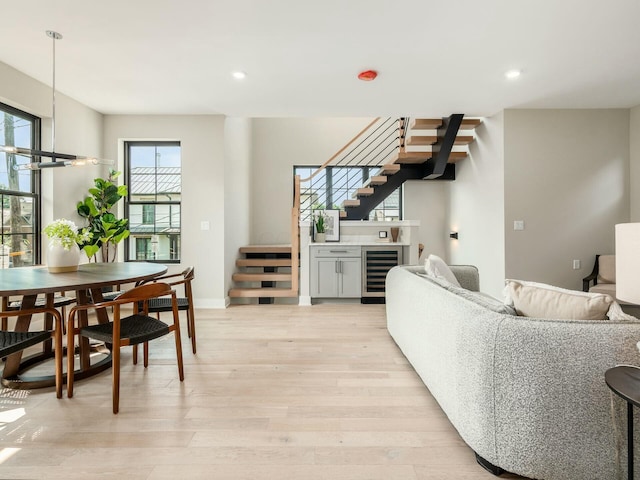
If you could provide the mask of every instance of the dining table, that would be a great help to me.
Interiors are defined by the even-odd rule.
[[[23,267],[0,270],[0,297],[21,297],[21,309],[27,310],[33,308],[39,295],[45,295],[47,306],[53,306],[54,296],[57,292],[75,291],[77,304],[98,303],[103,300],[102,292],[105,287],[142,282],[162,275],[167,272],[167,267],[163,264],[143,262],[114,262],[112,263],[88,263],[79,265],[78,270],[73,272],[55,273],[49,272],[46,266]],[[55,375],[26,376],[27,370],[53,356],[52,343],[49,341],[44,343],[42,352],[23,359],[21,351],[7,357],[1,377],[1,384],[9,388],[22,389],[43,388],[55,385]],[[92,364],[91,359],[92,347],[87,338],[81,336],[78,343],[79,369],[74,371],[75,380],[89,377],[111,367],[111,356],[109,348],[102,346],[100,351],[104,354],[100,360]],[[17,317],[14,330],[18,332],[29,330],[32,319],[29,314]],[[109,323],[109,314],[105,308],[95,309],[98,323]],[[80,327],[88,325],[88,317],[85,310],[79,316]],[[45,317],[45,328],[52,329],[52,320]],[[65,352],[74,356],[77,352]]]

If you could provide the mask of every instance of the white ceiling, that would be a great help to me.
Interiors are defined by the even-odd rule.
[[[0,60],[47,84],[51,85],[51,41],[44,30],[60,31],[65,38],[57,43],[57,90],[101,112],[109,114],[203,114],[220,113],[237,116],[329,116],[446,115],[456,113],[485,117],[505,108],[624,108],[640,105],[640,0],[313,0],[1,0]],[[377,81],[366,83],[356,79],[358,71],[375,68],[379,73]],[[518,81],[506,81],[504,71],[514,68],[524,70]],[[230,76],[232,71],[245,70],[249,76],[240,83]]]

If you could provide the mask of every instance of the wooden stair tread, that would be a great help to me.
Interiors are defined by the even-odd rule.
[[[437,118],[435,119],[414,119],[411,125],[410,129],[435,129],[439,128],[442,124],[442,119]]]
[[[467,118],[463,119],[459,130],[469,130],[474,129],[482,123],[481,119],[471,118]]]
[[[447,163],[456,163],[461,160],[467,157],[469,153],[462,151],[460,152],[451,152]]]
[[[439,137],[431,135],[429,136],[410,136],[407,145],[411,146],[418,145],[432,145],[437,142],[438,138]]]
[[[377,174],[378,175],[380,176],[385,175],[391,175],[397,173],[401,168],[402,167],[398,164],[393,163],[389,163],[382,166]]]
[[[340,218],[347,218],[347,216],[348,216],[346,211],[342,210],[340,212]]]
[[[432,152],[399,152],[392,159],[395,164],[419,164],[424,162],[432,157]]]
[[[270,259],[250,258],[248,259],[236,259],[236,266],[241,267],[291,267],[291,259]]]
[[[239,252],[244,254],[251,253],[291,253],[291,245],[247,245],[249,246],[240,247]]]
[[[363,186],[367,187],[371,185],[375,186],[376,185],[381,185],[386,183],[387,181],[387,177],[383,175],[378,175],[370,177],[367,182],[365,182]]]
[[[251,297],[253,298],[260,297],[297,297],[298,293],[292,289],[282,288],[235,288],[229,290],[229,298]]]
[[[356,200],[352,199],[351,200],[347,199],[348,200],[344,200],[342,204],[343,207],[356,207],[360,206],[360,200]]]
[[[256,282],[269,281],[273,282],[284,281],[291,281],[292,277],[290,273],[275,273],[267,272],[265,273],[234,273],[232,276],[232,280],[235,282]]]
[[[358,188],[354,194],[355,197],[369,196],[374,194],[374,188],[368,187],[364,187],[362,188]]]
[[[473,141],[475,137],[471,136],[457,136],[454,142],[454,145],[467,145]]]

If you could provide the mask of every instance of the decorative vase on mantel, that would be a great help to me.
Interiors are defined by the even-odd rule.
[[[77,271],[80,259],[80,250],[78,245],[74,242],[69,249],[65,249],[59,242],[50,242],[48,250],[47,261],[47,266],[50,273],[61,273]]]

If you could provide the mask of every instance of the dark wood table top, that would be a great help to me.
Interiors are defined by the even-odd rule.
[[[66,290],[81,290],[99,288],[124,283],[131,283],[152,278],[166,273],[168,267],[160,264],[141,262],[119,262],[115,263],[95,263],[81,264],[77,272],[57,273],[50,273],[46,267],[25,267],[0,270],[0,296],[23,295],[35,295],[41,293],[53,293]]]
[[[632,366],[622,365],[610,369],[605,372],[605,380],[610,389],[622,398],[636,406],[640,406],[640,368]]]

